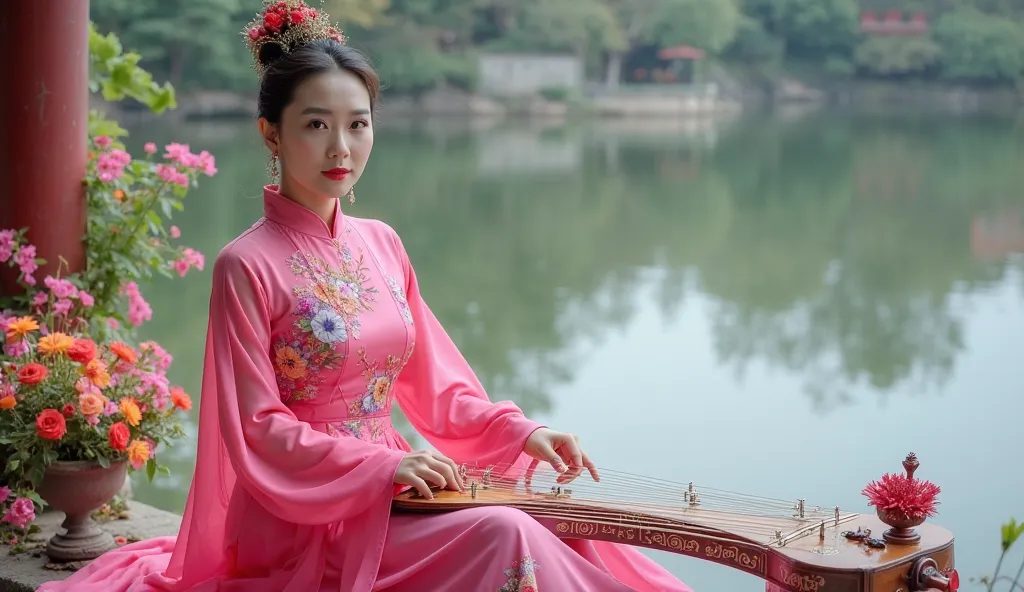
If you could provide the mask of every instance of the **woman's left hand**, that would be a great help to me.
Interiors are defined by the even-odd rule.
[[[556,471],[560,474],[557,483],[567,483],[573,481],[586,468],[595,481],[600,481],[597,468],[580,446],[578,437],[572,434],[559,432],[546,428],[539,428],[530,435],[523,451],[530,456],[541,461],[549,462]]]

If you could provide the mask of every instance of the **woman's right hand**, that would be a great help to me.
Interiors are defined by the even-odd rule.
[[[414,487],[424,498],[433,499],[433,495],[429,488],[431,483],[443,489],[447,488],[456,491],[462,491],[464,486],[456,464],[450,459],[436,452],[423,450],[408,453],[401,461],[395,473],[394,482],[400,485],[408,485]]]

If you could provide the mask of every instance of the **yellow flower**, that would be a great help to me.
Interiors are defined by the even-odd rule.
[[[55,332],[40,338],[37,347],[38,351],[45,355],[58,354],[62,354],[68,351],[74,344],[74,339],[66,334],[58,332]]]
[[[138,426],[142,417],[141,411],[135,400],[131,398],[121,399],[118,407],[128,423],[133,426]]]
[[[127,454],[129,461],[136,470],[141,469],[143,465],[150,459],[151,452],[149,444],[141,440],[133,440],[129,445],[127,449]]]
[[[38,330],[39,326],[36,320],[29,316],[25,316],[9,320],[7,324],[6,331],[8,342],[13,343],[22,339],[30,333]]]
[[[98,359],[92,359],[88,364],[81,368],[81,373],[93,383],[97,388],[106,388],[110,383],[110,376],[105,363]]]

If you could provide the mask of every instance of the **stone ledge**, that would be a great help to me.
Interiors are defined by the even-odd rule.
[[[10,555],[10,546],[0,545],[0,592],[34,592],[43,582],[64,579],[71,575],[72,570],[57,570],[45,567],[50,561],[43,549],[30,550],[22,554]],[[177,534],[182,516],[152,507],[136,501],[130,501],[127,508],[128,518],[110,521],[99,525],[115,536],[122,536],[132,539],[144,539]],[[64,517],[62,512],[45,512],[35,521],[42,531],[32,538],[46,541],[59,529]]]

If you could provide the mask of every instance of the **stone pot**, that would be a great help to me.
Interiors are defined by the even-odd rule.
[[[40,497],[53,509],[63,512],[66,516],[62,525],[64,532],[58,531],[48,542],[46,552],[51,559],[61,562],[91,560],[116,547],[113,536],[100,528],[91,517],[91,513],[111,501],[125,483],[127,472],[127,461],[113,462],[105,469],[94,461],[55,461],[47,467],[44,477],[36,490]]]

